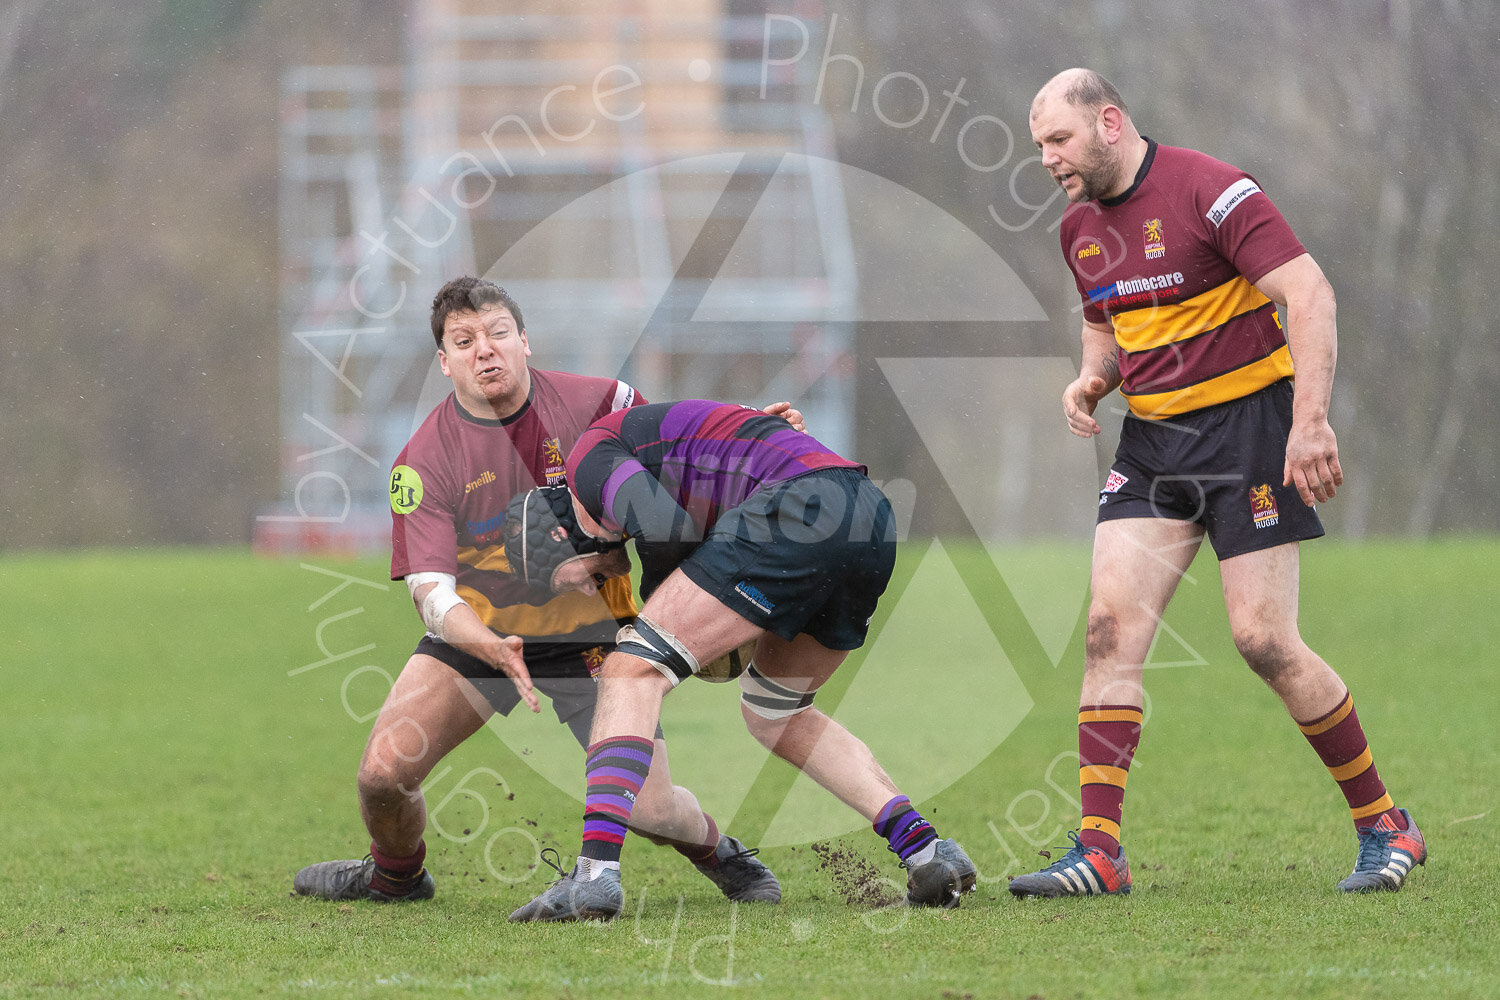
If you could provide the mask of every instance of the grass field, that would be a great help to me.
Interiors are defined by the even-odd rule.
[[[545,884],[546,869],[532,870],[537,845],[577,849],[581,755],[547,716],[497,721],[452,755],[430,782],[429,864],[440,885],[435,902],[394,907],[291,898],[291,874],[309,861],[365,854],[352,780],[374,708],[416,639],[415,614],[380,562],[274,562],[239,552],[188,551],[0,556],[0,684],[6,707],[1,855],[10,874],[0,915],[0,996],[137,996],[920,997],[947,1000],[1000,997],[1493,997],[1500,994],[1500,910],[1495,889],[1500,758],[1493,600],[1500,591],[1500,541],[1317,544],[1304,549],[1302,631],[1349,681],[1384,780],[1423,825],[1433,857],[1400,894],[1346,898],[1332,890],[1356,853],[1347,812],[1324,768],[1229,643],[1213,560],[1200,558],[1170,612],[1148,675],[1149,713],[1124,819],[1136,890],[1129,898],[1017,902],[1004,891],[1004,877],[1035,867],[1077,819],[1074,727],[1087,551],[1036,547],[994,553],[955,546],[908,549],[875,641],[827,693],[944,834],[962,841],[981,869],[981,888],[956,913],[878,909],[855,901],[872,878],[901,876],[881,840],[760,756],[740,727],[734,689],[690,684],[672,695],[665,716],[676,779],[693,787],[724,825],[759,844],[785,886],[782,906],[731,906],[673,854],[633,840],[625,852],[627,911],[613,925],[509,926],[505,916]]]

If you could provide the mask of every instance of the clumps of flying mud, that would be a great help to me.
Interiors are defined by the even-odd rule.
[[[835,889],[844,899],[847,905],[874,909],[898,905],[904,901],[904,895],[889,877],[867,859],[851,848],[827,842],[813,842],[810,848],[818,858],[820,870],[828,873]]]

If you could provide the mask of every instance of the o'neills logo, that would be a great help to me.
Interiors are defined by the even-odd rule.
[[[1263,484],[1251,488],[1249,492],[1250,505],[1255,527],[1259,529],[1274,526],[1279,523],[1279,512],[1270,484]]]
[[[1080,260],[1102,254],[1102,249],[1097,243],[1092,242],[1077,251],[1076,258]]]
[[[492,471],[486,470],[475,480],[466,484],[465,493],[467,494],[483,486],[496,481],[497,477]]]

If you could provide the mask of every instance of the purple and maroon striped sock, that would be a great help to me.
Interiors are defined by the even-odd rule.
[[[880,811],[872,825],[876,833],[887,839],[891,849],[903,862],[938,839],[936,831],[911,804],[907,796],[901,795],[889,801]]]
[[[624,837],[635,800],[649,772],[654,748],[653,740],[627,736],[603,740],[588,746],[586,764],[586,792],[583,839],[579,856],[597,860],[619,862]]]

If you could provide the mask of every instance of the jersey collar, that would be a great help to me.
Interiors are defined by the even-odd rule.
[[[475,415],[466,410],[458,401],[455,393],[450,393],[449,398],[454,410],[463,420],[480,426],[493,427],[503,427],[508,426],[522,419],[531,409],[536,389],[536,381],[533,376],[527,398],[523,405],[510,415],[503,418],[483,418]]]
[[[1142,136],[1148,142],[1148,149],[1130,187],[1118,196],[1099,199],[1099,205],[1106,207],[1115,207],[1122,204],[1136,192],[1144,181],[1152,165],[1158,146],[1156,142],[1148,137]]]

